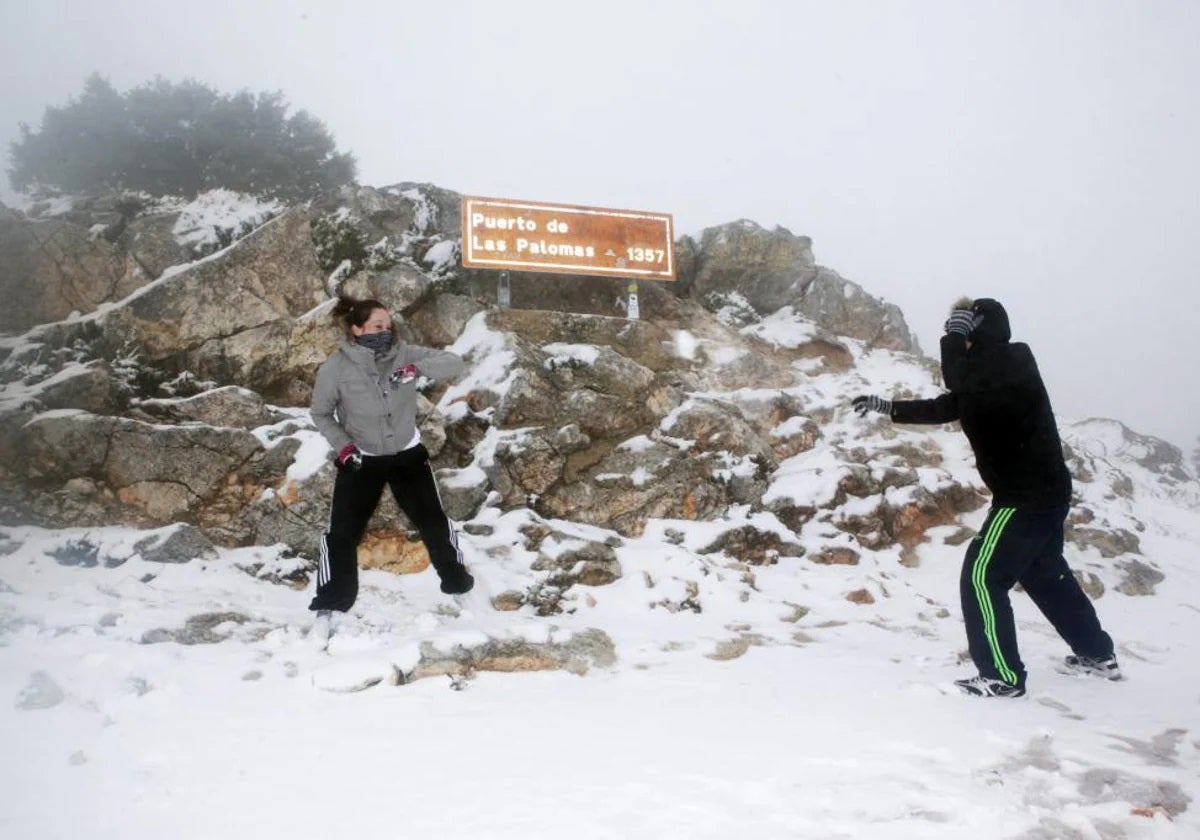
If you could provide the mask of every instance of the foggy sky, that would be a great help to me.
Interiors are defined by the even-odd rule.
[[[224,92],[276,90],[326,123],[343,149],[356,153],[365,185],[424,180],[462,193],[674,213],[679,234],[743,218],[813,237],[816,260],[902,308],[925,350],[935,355],[946,308],[959,295],[996,297],[1010,310],[1015,338],[1033,346],[1060,418],[1112,417],[1192,451],[1200,433],[1195,337],[1200,298],[1193,240],[1200,225],[1200,4],[1186,1],[954,2],[555,2],[225,2],[0,0],[0,140],[6,152],[20,121],[38,127],[44,106],[65,104],[95,70],[123,91],[155,77],[199,79]]]

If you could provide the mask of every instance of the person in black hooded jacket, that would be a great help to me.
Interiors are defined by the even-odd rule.
[[[954,681],[966,693],[979,696],[1019,697],[1025,693],[1026,671],[1019,655],[1009,592],[1018,581],[1074,652],[1065,659],[1070,670],[1120,679],[1112,641],[1063,558],[1064,524],[1071,497],[1071,482],[1049,398],[1029,346],[1012,342],[1008,316],[1000,302],[984,298],[959,300],[950,314],[941,343],[941,369],[948,392],[933,399],[892,401],[875,396],[857,396],[851,404],[861,416],[871,411],[887,414],[896,423],[937,424],[959,421],[976,457],[977,467],[994,500],[980,533],[969,544],[960,579],[960,593],[970,652],[979,676]]]

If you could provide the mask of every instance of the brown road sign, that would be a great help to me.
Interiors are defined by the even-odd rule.
[[[665,214],[465,196],[462,200],[463,266],[469,268],[617,276],[638,279],[676,280],[672,215]]]

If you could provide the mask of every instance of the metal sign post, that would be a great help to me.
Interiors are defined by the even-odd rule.
[[[638,297],[638,283],[635,281],[631,281],[627,288],[628,295],[627,304],[627,318],[631,320],[635,320],[639,319],[640,315]]]
[[[504,309],[509,308],[511,304],[510,284],[508,271],[501,271],[499,275],[497,291],[497,303],[499,308]]]

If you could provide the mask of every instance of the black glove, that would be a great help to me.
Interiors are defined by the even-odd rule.
[[[873,412],[885,414],[890,417],[892,413],[892,405],[891,401],[874,395],[855,397],[852,401],[852,408],[860,416],[866,416],[869,412]]]
[[[948,334],[959,334],[965,337],[970,335],[983,321],[983,316],[975,313],[969,309],[954,309],[944,324],[944,331]]]

